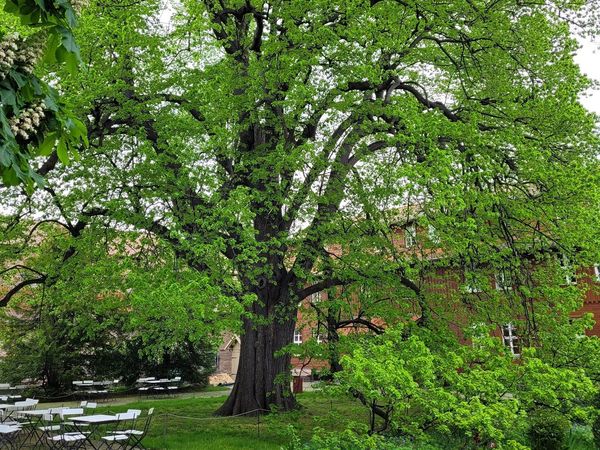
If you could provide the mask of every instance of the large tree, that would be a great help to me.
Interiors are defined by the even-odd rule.
[[[299,301],[316,292],[358,282],[385,287],[406,319],[417,317],[419,326],[431,327],[438,319],[439,292],[426,293],[427,274],[438,262],[426,256],[442,246],[447,257],[444,264],[463,268],[485,265],[514,270],[517,283],[520,260],[557,249],[570,254],[577,245],[584,260],[592,257],[595,224],[591,219],[598,204],[593,117],[577,101],[589,83],[572,60],[577,44],[570,34],[584,18],[585,2],[489,1],[306,0],[276,1],[233,0],[176,2],[166,10],[149,1],[90,6],[77,33],[87,69],[76,75],[59,72],[56,80],[87,123],[90,149],[81,152],[81,161],[71,168],[58,168],[56,151],[38,169],[47,179],[47,188],[24,201],[15,190],[2,192],[2,200],[22,217],[43,209],[45,217],[64,220],[73,232],[91,222],[147,231],[171,244],[180,262],[206,274],[223,294],[237,298],[245,307],[239,369],[234,389],[219,413],[234,414],[275,406],[286,411],[296,405],[288,384],[290,356],[284,349],[292,340]],[[435,229],[436,237],[406,253],[397,249],[398,238],[414,224]],[[531,299],[525,289],[516,291],[507,305],[519,309],[528,321],[527,333],[536,334]],[[41,283],[54,282],[48,277],[31,277]],[[70,256],[68,249],[57,265]]]

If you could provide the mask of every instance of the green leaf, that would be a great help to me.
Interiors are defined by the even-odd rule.
[[[51,154],[53,149],[56,144],[56,140],[57,138],[56,133],[49,133],[45,138],[43,142],[39,145],[38,150],[38,154],[43,156],[47,156]]]
[[[5,145],[1,147],[0,148],[0,164],[6,167],[9,167],[12,163],[12,155],[8,150]]]
[[[38,23],[40,19],[40,11],[37,9],[33,11],[30,14],[21,16],[21,24],[24,25],[33,25]]]
[[[59,110],[59,106],[54,95],[47,95],[44,99],[44,103],[45,103],[48,110],[56,112]]]
[[[73,33],[68,29],[60,26],[55,28],[60,34],[62,38],[61,41],[62,45],[67,51],[75,54],[79,57],[79,48],[75,40]]]
[[[0,91],[0,100],[3,106],[16,106],[16,99],[15,92],[11,90],[3,89],[1,90]]]
[[[73,9],[70,4],[66,7],[65,16],[70,27],[74,27],[77,26],[77,21],[75,13]]]
[[[49,64],[53,64],[57,62],[56,52],[58,47],[60,46],[61,40],[59,36],[55,33],[51,33],[50,37],[49,37],[48,41],[43,60],[44,63]],[[50,29],[51,32],[54,29]]]
[[[12,0],[8,0],[5,4],[4,9],[6,12],[14,14],[18,13],[19,9],[18,3],[16,1]]]
[[[6,186],[13,186],[18,184],[19,182],[18,176],[11,166],[10,168],[3,170],[2,175],[3,181]]]
[[[24,17],[29,15],[33,13],[36,9],[36,6],[31,4],[26,4],[22,6],[21,5],[19,12],[21,16],[21,20],[23,21]]]
[[[58,143],[57,150],[57,155],[61,162],[65,164],[69,164],[69,158],[67,149],[67,145],[64,139],[60,139]]]
[[[71,74],[76,74],[79,66],[79,55],[69,51],[62,45],[58,46],[55,52],[56,60],[61,63],[64,63],[66,67]]]
[[[80,139],[84,142],[86,146],[90,144],[89,143],[87,137],[87,129],[83,122],[75,118],[71,118],[67,121],[67,125],[72,136],[78,144]]]
[[[17,85],[19,89],[26,85],[27,81],[26,77],[20,73],[12,69],[9,73],[11,78],[14,80]]]

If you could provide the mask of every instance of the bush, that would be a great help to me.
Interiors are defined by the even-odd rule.
[[[592,431],[594,439],[595,444],[597,448],[600,448],[600,413],[595,420],[592,425]]]
[[[529,437],[532,450],[563,450],[567,448],[567,443],[568,433],[571,427],[571,423],[565,416],[553,411],[547,410],[540,410],[533,413],[529,419]]]
[[[290,425],[287,430],[290,441],[283,449],[286,450],[390,450],[410,450],[412,446],[404,446],[399,443],[387,440],[384,436],[378,435],[367,435],[367,429],[358,424],[351,424],[348,428],[342,431],[327,431],[317,426],[314,430],[314,434],[309,442],[303,442],[294,427]]]

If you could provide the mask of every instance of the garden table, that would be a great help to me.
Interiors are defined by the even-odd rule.
[[[78,432],[86,436],[86,441],[93,449],[98,450],[102,444],[100,443],[98,447],[94,443],[92,439],[101,425],[114,424],[127,420],[134,420],[133,418],[129,419],[120,419],[118,415],[112,415],[98,414],[96,415],[74,417],[70,419],[73,423]],[[89,429],[85,432],[78,427],[82,424],[86,424],[89,425]]]
[[[41,426],[44,415],[51,414],[51,412],[48,408],[44,410],[32,410],[20,411],[19,414],[25,416],[32,418],[32,422],[27,425],[28,430],[25,440],[26,441],[33,436],[37,437],[36,445],[41,443],[42,436],[40,435],[38,436],[36,432],[38,426]]]
[[[0,401],[5,402],[13,402],[20,401],[24,398],[20,395],[0,395]]]
[[[115,384],[114,381],[109,380],[99,381],[95,381],[89,380],[87,381],[77,382],[73,382],[73,385],[79,388],[78,392],[91,398],[94,396],[98,396],[99,397],[104,395],[108,396],[108,387],[113,384]]]
[[[10,415],[5,417],[5,410],[8,409],[12,409],[14,406],[14,404],[3,403],[1,404],[0,405],[0,423],[5,421]]]
[[[181,378],[177,378],[171,379],[162,378],[164,379],[154,379],[156,378],[148,379],[143,379],[140,381],[148,386],[147,391],[151,391],[156,393],[161,392],[168,392],[179,388],[171,385],[177,385],[181,382]]]

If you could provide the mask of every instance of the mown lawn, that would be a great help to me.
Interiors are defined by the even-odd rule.
[[[302,437],[308,439],[316,425],[328,430],[343,429],[348,422],[353,421],[367,422],[366,410],[359,404],[349,399],[333,400],[318,392],[309,392],[297,396],[302,408],[298,411],[259,417],[259,421],[254,417],[221,418],[213,415],[214,411],[221,405],[226,397],[171,399],[154,399],[137,401],[128,404],[103,408],[98,411],[125,412],[129,407],[146,410],[151,407],[155,407],[155,416],[148,436],[143,442],[148,449],[184,449],[188,450],[201,449],[206,450],[252,449],[262,450],[278,449],[289,442],[288,428],[292,424]]]

